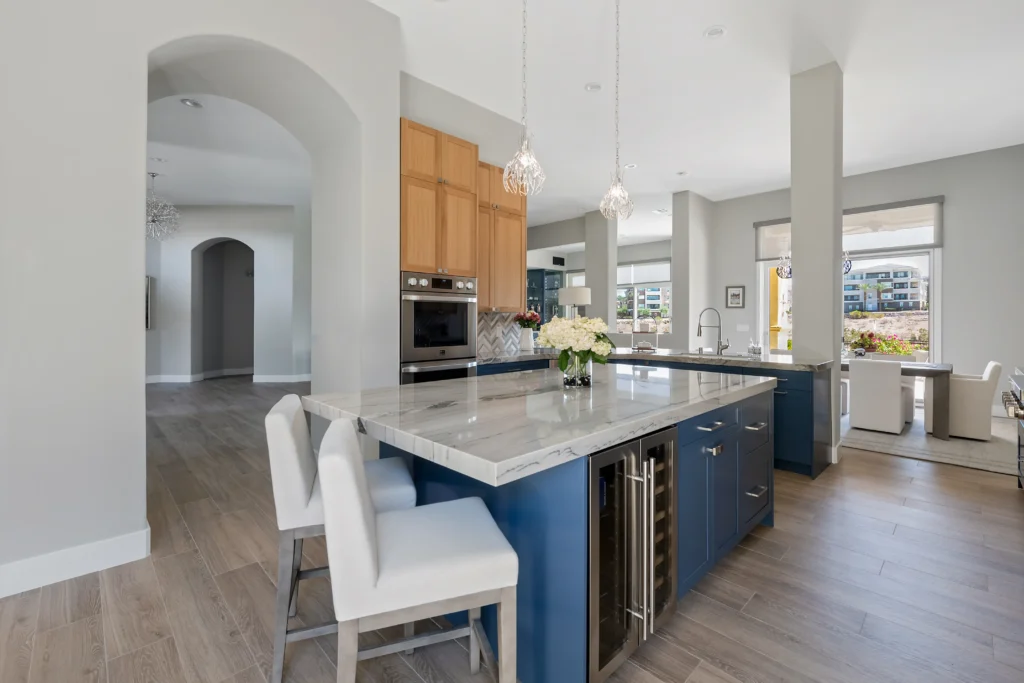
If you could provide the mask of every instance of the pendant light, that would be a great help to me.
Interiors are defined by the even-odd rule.
[[[535,195],[540,193],[546,177],[532,149],[532,144],[527,122],[527,0],[523,0],[522,5],[522,110],[521,121],[522,129],[518,151],[505,167],[503,178],[505,191],[522,195]]]
[[[791,279],[793,275],[792,262],[791,254],[787,254],[786,256],[780,257],[779,262],[775,269],[778,276],[783,279]],[[852,269],[852,263],[848,251],[844,251],[841,261],[841,268],[844,275],[850,273]]]
[[[619,103],[620,68],[620,0],[615,1],[615,48],[616,52],[615,75],[614,115],[615,123],[615,171],[612,177],[612,182],[600,205],[600,210],[604,218],[626,220],[632,215],[634,206],[623,184],[623,178],[620,166]]]
[[[155,194],[155,179],[160,174],[153,172],[149,172],[150,182],[150,187],[147,192],[146,201],[146,238],[161,241],[177,233],[179,221],[179,213],[174,206]]]

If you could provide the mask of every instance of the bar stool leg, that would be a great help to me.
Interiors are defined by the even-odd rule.
[[[415,622],[411,622],[403,625],[403,635],[407,638],[411,637],[415,635]],[[410,649],[403,652],[407,655],[412,655],[415,651],[414,649]]]
[[[469,640],[470,670],[472,674],[477,674],[480,670],[480,656],[481,652],[478,632],[475,625],[479,622],[481,615],[481,609],[478,607],[469,610],[469,624],[471,629]]]
[[[292,566],[292,574],[294,582],[294,587],[291,596],[291,601],[288,616],[292,617],[296,616],[297,612],[299,585],[297,574],[301,568],[303,541],[302,537],[294,540],[294,546]]]
[[[355,683],[358,659],[358,619],[338,623],[338,654],[337,683]]]
[[[516,586],[502,589],[501,599],[498,605],[498,644],[499,648],[498,659],[498,666],[499,672],[498,683],[516,683],[516,651],[517,643],[516,623],[517,617]]]
[[[273,665],[270,683],[282,683],[289,608],[293,590],[292,582],[296,581],[293,569],[295,543],[294,532],[290,530],[282,530],[279,536],[279,548],[277,588],[274,630],[274,642]]]

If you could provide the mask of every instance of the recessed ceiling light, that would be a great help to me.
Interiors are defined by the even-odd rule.
[[[723,37],[726,33],[726,27],[722,25],[711,25],[703,31],[703,37],[707,39],[718,39]]]
[[[672,214],[670,210],[668,209],[657,209],[652,211],[654,212],[653,213],[657,215],[664,216],[671,216]]]
[[[190,98],[184,98],[179,101],[184,105],[191,108],[203,108],[202,103],[194,99]]]
[[[633,163],[629,164],[627,164],[623,167],[628,170],[629,170],[637,168],[637,164]]]
[[[596,92],[601,91],[602,87],[600,83],[592,82],[584,85],[584,90],[587,92]]]
[[[165,163],[169,160],[168,159],[159,157],[148,157],[148,160],[153,162],[156,163]]]
[[[684,171],[679,171],[675,174],[678,176],[683,177],[688,175],[688,171],[682,170]]]

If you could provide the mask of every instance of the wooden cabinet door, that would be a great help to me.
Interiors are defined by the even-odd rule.
[[[438,222],[438,204],[442,186],[435,181],[427,181],[405,176],[401,176],[401,270],[432,273],[438,270],[438,238],[440,233]]]
[[[438,255],[439,265],[447,274],[473,277],[477,275],[477,221],[478,207],[475,194],[445,185],[441,185],[441,222],[440,239],[438,243]]]
[[[490,200],[495,209],[525,216],[526,214],[526,200],[525,196],[514,193],[507,192],[504,187],[503,180],[504,169],[496,166],[491,166]]]
[[[477,169],[477,195],[479,204],[488,208],[492,208],[490,198],[490,175],[492,166],[486,163],[480,162]]]
[[[453,136],[441,134],[441,176],[445,185],[463,190],[475,194],[477,185],[478,161],[478,149],[477,145]]]
[[[478,210],[477,241],[477,269],[478,311],[487,311],[491,309],[493,241],[493,232],[494,210],[480,206]]]
[[[502,211],[494,211],[491,307],[501,311],[513,312],[525,310],[526,249],[526,220],[524,216]]]
[[[440,182],[441,177],[442,135],[439,131],[403,118],[401,118],[401,175],[415,178],[425,181],[436,183]]]

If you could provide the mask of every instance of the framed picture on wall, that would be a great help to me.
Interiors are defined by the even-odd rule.
[[[732,309],[733,308],[745,308],[745,286],[726,286],[726,308]]]

